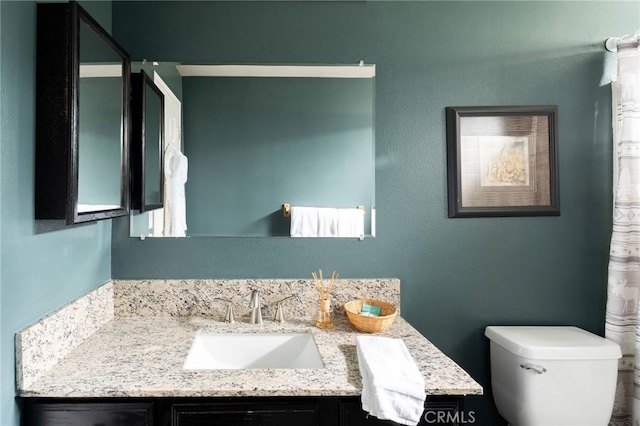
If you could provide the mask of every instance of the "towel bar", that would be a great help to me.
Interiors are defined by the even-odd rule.
[[[282,206],[283,217],[287,218],[290,217],[291,211],[291,207],[289,203],[283,203]],[[358,209],[365,211],[365,206],[363,205],[358,205],[357,208]]]

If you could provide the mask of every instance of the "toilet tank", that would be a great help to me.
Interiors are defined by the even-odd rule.
[[[491,375],[494,400],[500,414],[514,426],[535,425],[552,425],[607,426],[612,411],[616,385],[618,360],[621,356],[620,347],[615,343],[576,327],[552,326],[488,326],[484,333],[490,340]]]

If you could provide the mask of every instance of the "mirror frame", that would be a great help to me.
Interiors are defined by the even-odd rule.
[[[68,225],[129,215],[129,149],[130,129],[129,125],[130,69],[130,56],[75,0],[68,3],[38,3],[36,55],[37,59],[36,80],[36,148],[35,219],[65,219]],[[121,153],[120,176],[120,207],[106,210],[78,211],[79,124],[80,27],[83,23],[122,60],[122,110],[120,149]]]
[[[131,161],[131,184],[132,194],[131,203],[133,209],[138,209],[141,213],[156,209],[162,208],[164,199],[164,116],[165,112],[164,103],[164,95],[147,73],[142,70],[140,72],[131,74],[132,94],[132,122]],[[160,120],[158,148],[159,156],[157,160],[159,165],[159,185],[160,203],[154,203],[146,199],[147,177],[147,162],[146,149],[148,145],[146,138],[147,133],[146,100],[149,95],[157,95],[160,101],[160,108],[158,112]]]

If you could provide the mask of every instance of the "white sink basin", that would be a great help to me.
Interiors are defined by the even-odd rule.
[[[183,368],[188,370],[195,369],[298,369],[325,368],[311,333],[270,333],[266,334],[236,333],[234,334],[200,334],[196,335],[184,364]]]

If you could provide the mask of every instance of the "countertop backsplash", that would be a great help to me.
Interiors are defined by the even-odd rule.
[[[115,316],[200,316],[223,319],[226,312],[227,304],[225,300],[232,303],[238,320],[245,321],[250,315],[249,303],[251,291],[255,289],[260,290],[264,319],[272,319],[275,314],[277,302],[290,296],[294,296],[282,304],[286,318],[305,319],[313,318],[319,306],[320,297],[312,279],[237,279],[233,280],[123,280],[114,282]],[[395,305],[400,312],[400,281],[396,279],[341,279],[336,281],[331,297],[332,307],[336,315],[344,315],[343,305],[350,300],[359,299],[378,299]]]
[[[29,386],[43,373],[47,371],[99,329],[114,318],[114,299],[113,282],[110,281],[70,303],[66,305],[16,334],[15,344],[16,354],[16,379],[19,390]]]

